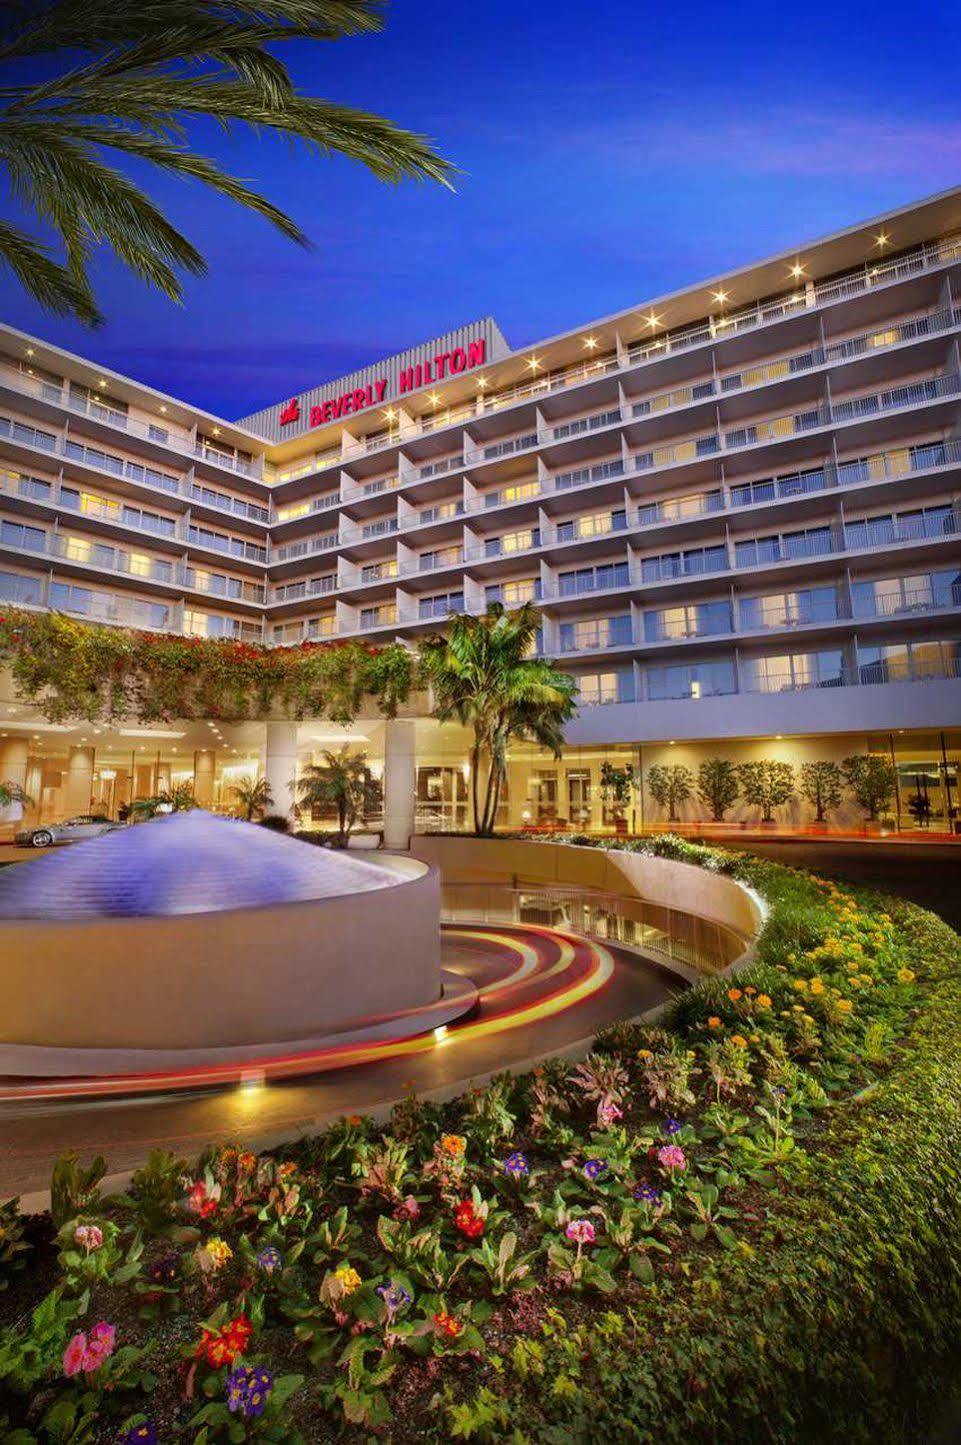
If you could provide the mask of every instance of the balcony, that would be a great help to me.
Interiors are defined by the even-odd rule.
[[[565,624],[560,629],[559,650],[562,655],[629,646],[634,642],[631,618],[626,616],[599,620],[589,623]]]

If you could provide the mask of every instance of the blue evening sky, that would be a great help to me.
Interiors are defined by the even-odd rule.
[[[151,179],[152,191],[209,258],[210,276],[189,282],[183,309],[144,288],[105,256],[94,273],[109,323],[96,334],[45,314],[0,276],[0,317],[225,416],[237,416],[491,312],[511,343],[518,346],[957,183],[961,177],[961,123],[955,61],[961,50],[961,9],[942,0],[916,0],[913,6],[815,1],[800,8],[748,3],[651,6],[615,0],[598,9],[564,0],[465,4],[450,0],[391,0],[385,34],[326,45],[285,48],[298,82],[315,93],[375,110],[430,136],[462,172],[455,194],[429,185],[384,186],[347,161],[316,159],[267,140],[197,132],[198,142],[293,213],[315,244],[301,252],[258,219],[188,184]]]

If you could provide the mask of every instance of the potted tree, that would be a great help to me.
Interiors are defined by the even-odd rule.
[[[879,815],[890,803],[896,784],[896,772],[893,764],[881,755],[851,755],[841,762],[841,772],[856,801],[866,814],[865,831],[880,832]]]
[[[770,759],[740,764],[738,770],[742,791],[746,802],[761,809],[761,826],[771,826],[775,825],[774,810],[783,806],[791,800],[795,791],[794,769],[791,764]]]
[[[701,800],[710,808],[712,821],[716,823],[723,822],[726,810],[732,806],[739,795],[740,787],[735,766],[727,760],[715,757],[702,761],[698,770],[698,793]]]
[[[600,787],[602,801],[612,817],[616,834],[627,833],[627,822],[626,813],[632,803],[634,787],[634,765],[630,763],[619,766],[606,760],[601,763],[600,776]]]
[[[817,760],[803,763],[800,770],[800,794],[815,810],[815,830],[827,832],[826,810],[840,805],[842,793],[842,771],[836,763],[826,760]]]
[[[346,745],[337,752],[324,750],[324,763],[308,765],[297,779],[295,785],[300,806],[310,813],[315,807],[334,810],[337,817],[336,846],[347,847],[357,819],[365,813],[369,787],[370,775],[366,752],[352,754]]]
[[[683,765],[671,765],[653,764],[648,771],[648,787],[652,797],[659,806],[667,810],[669,822],[679,822],[678,807],[692,795],[694,779],[690,769]]]

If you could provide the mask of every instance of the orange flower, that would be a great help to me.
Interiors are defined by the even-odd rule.
[[[717,1029],[721,1027],[722,1023],[721,1019],[717,1016],[710,1016],[707,1021],[708,1027],[712,1029]]]
[[[759,994],[757,998],[757,1005],[761,1008],[770,1008],[772,1005],[772,1000],[767,994]]]
[[[739,1001],[742,997],[742,990],[733,987],[728,990],[728,998],[733,1002]]]

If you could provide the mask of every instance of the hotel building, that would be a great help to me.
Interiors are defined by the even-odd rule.
[[[128,627],[284,645],[354,636],[413,644],[453,613],[535,600],[544,615],[539,647],[577,677],[580,703],[561,762],[522,748],[512,760],[501,821],[624,827],[623,813],[601,789],[600,764],[698,763],[704,757],[813,759],[876,751],[898,763],[897,821],[911,827],[910,797],[923,790],[935,825],[947,826],[957,808],[961,726],[961,190],[955,190],[516,351],[490,317],[232,423],[8,328],[0,329],[0,601]],[[168,729],[52,727],[17,702],[8,683],[0,707],[0,776],[24,780],[43,820],[118,804],[187,777],[203,802],[228,807],[231,779],[266,765],[280,806],[295,766],[341,738],[332,725],[185,723]],[[467,825],[465,739],[423,718],[390,725],[362,718],[345,736],[416,793],[418,827]],[[641,786],[631,800],[628,826],[659,822],[664,816]],[[796,799],[781,816],[800,823],[811,811]],[[836,820],[852,823],[858,811],[846,802]],[[694,797],[682,815],[706,815]]]

